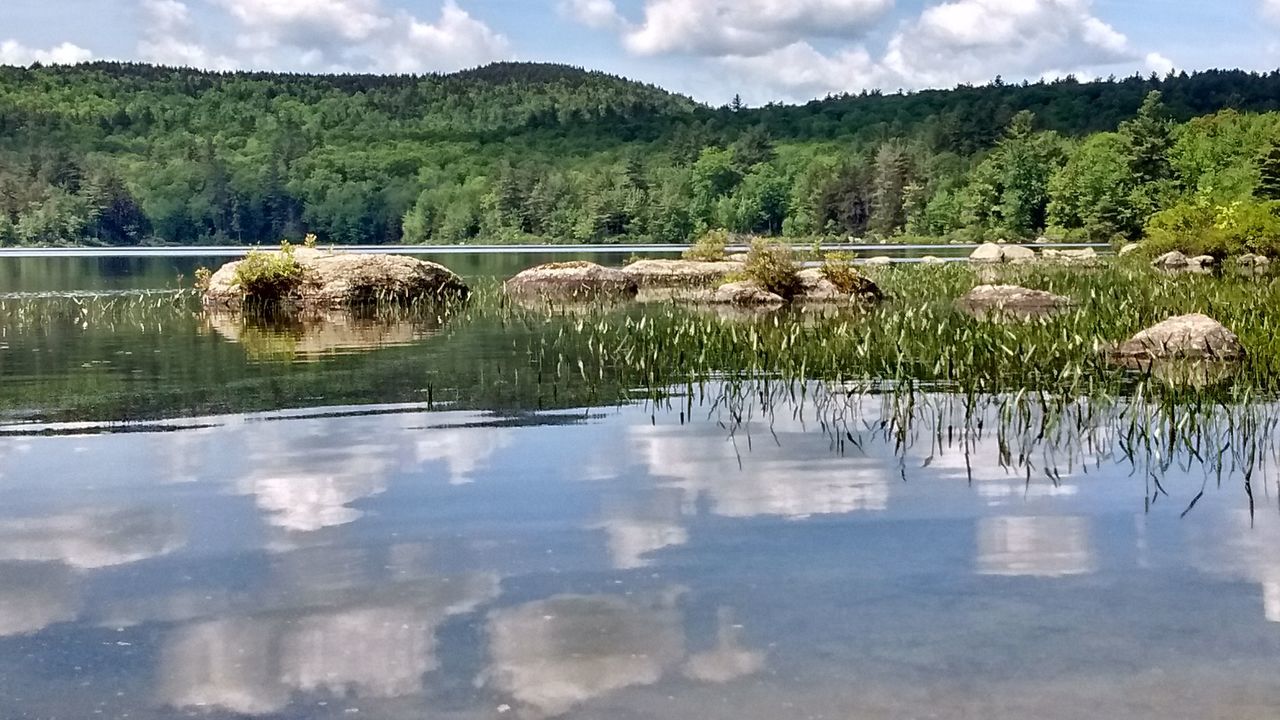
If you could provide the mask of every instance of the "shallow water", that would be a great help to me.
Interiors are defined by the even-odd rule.
[[[1253,476],[1253,514],[1238,473],[1216,474],[1188,456],[1136,458],[1102,412],[1074,431],[1046,435],[986,408],[970,419],[958,399],[938,392],[921,398],[915,426],[899,434],[886,424],[889,402],[873,395],[839,409],[786,397],[761,406],[753,389],[711,382],[686,401],[595,404],[584,395],[532,395],[504,384],[535,327],[378,319],[267,329],[204,320],[164,307],[87,320],[65,309],[11,321],[0,340],[0,489],[0,718],[782,718],[1273,718],[1280,707],[1280,511],[1280,490],[1262,470]],[[64,275],[33,264],[16,292],[161,286],[166,266],[139,265],[134,275]]]

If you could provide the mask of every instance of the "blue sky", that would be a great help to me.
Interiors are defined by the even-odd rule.
[[[999,75],[1010,81],[1073,73],[1083,77],[1227,67],[1267,70],[1280,66],[1280,0],[1164,0],[599,0],[0,0],[0,63],[71,62],[87,59],[125,59],[214,68],[259,68],[301,71],[448,72],[501,59],[565,62],[652,82],[717,105],[740,93],[748,102],[801,101],[831,93],[876,88],[889,91],[985,82]]]

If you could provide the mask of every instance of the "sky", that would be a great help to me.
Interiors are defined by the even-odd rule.
[[[1215,68],[1274,69],[1280,66],[1280,0],[701,0],[0,0],[0,64],[69,63],[98,59],[129,60],[214,69],[260,69],[314,72],[424,73],[452,71],[503,60],[567,63],[649,82],[718,106],[738,95],[750,105],[805,101],[835,93],[878,89],[888,92],[989,82],[999,75],[1007,82],[1074,75],[1081,78]]]

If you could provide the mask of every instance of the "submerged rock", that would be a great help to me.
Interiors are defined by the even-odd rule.
[[[653,287],[681,288],[694,287],[706,287],[720,284],[730,275],[743,270],[743,264],[735,262],[714,262],[660,259],[648,259],[635,262],[622,269],[622,272],[637,282],[640,288]]]
[[[447,268],[438,264],[404,256],[348,253],[298,247],[289,250],[299,270],[297,280],[269,296],[254,295],[240,286],[237,271],[245,260],[225,264],[210,277],[203,299],[206,306],[237,309],[247,301],[271,302],[310,308],[332,308],[376,302],[410,303],[419,299],[467,296],[469,289],[460,277]],[[284,257],[284,251],[262,251],[275,259]]]
[[[1244,358],[1245,351],[1237,336],[1224,326],[1206,315],[1197,313],[1171,318],[1141,332],[1112,350],[1111,356],[1113,360],[1122,364],[1141,364],[1152,361],[1179,360],[1197,360],[1236,361]]]
[[[1037,258],[1033,250],[1021,246],[990,243],[984,243],[970,255],[970,261],[977,263],[1017,263],[1032,262]]]
[[[581,300],[586,300],[604,297],[634,297],[638,291],[638,283],[635,278],[620,270],[582,261],[546,264],[525,270],[504,283],[504,290],[509,294],[527,297],[531,296]]]
[[[972,289],[958,301],[959,306],[964,310],[977,314],[984,314],[994,312],[1006,312],[1017,315],[1034,316],[1044,315],[1070,306],[1072,302],[1069,298],[1044,291],[1030,289],[1014,285],[982,285]]]

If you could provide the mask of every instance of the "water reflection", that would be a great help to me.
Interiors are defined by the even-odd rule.
[[[443,315],[430,307],[412,310],[354,312],[337,311],[263,318],[236,313],[209,313],[204,318],[205,329],[244,347],[247,354],[255,360],[289,360],[313,362],[331,355],[412,344],[439,333],[443,324]]]
[[[72,568],[59,563],[14,564],[0,563],[0,637],[34,633],[56,623],[73,621],[78,617],[83,600],[79,580]]]
[[[799,520],[810,516],[885,511],[889,502],[888,472],[884,465],[869,458],[835,457],[827,450],[818,455],[799,459],[766,449],[769,440],[758,436],[750,462],[741,461],[747,451],[745,434],[741,445],[725,441],[724,434],[671,425],[632,427],[632,441],[636,452],[648,468],[650,474],[685,492],[685,505],[691,508],[700,496],[708,498],[712,513],[726,517],[780,516]],[[802,436],[798,429],[779,419],[770,430],[774,434],[796,431],[795,439]],[[769,431],[761,428],[760,436]]]
[[[1087,574],[1094,571],[1094,559],[1087,518],[1079,517],[994,517],[982,518],[978,524],[977,544],[978,548],[977,572],[982,575],[1043,577],[1059,577]]]
[[[1171,497],[1143,512],[1144,483],[1118,462],[1117,439],[1100,419],[1086,441],[1022,415],[1030,433],[984,409],[982,428],[964,424],[964,407],[932,398],[906,433],[893,429],[876,397],[847,412],[848,427],[814,421],[827,407],[721,424],[727,415],[631,408],[575,416],[576,423],[505,422],[486,416],[386,407],[197,419],[200,431],[22,438],[31,451],[8,454],[7,516],[0,520],[0,707],[14,697],[31,717],[89,717],[110,697],[106,715],[159,719],[185,713],[221,720],[232,717],[690,717],[1073,717],[1107,699],[1140,717],[1263,717],[1280,691],[1267,669],[1280,652],[1280,639],[1263,620],[1280,620],[1280,564],[1269,560],[1280,541],[1280,515],[1249,511],[1236,487],[1212,488],[1185,520],[1178,515],[1204,480],[1186,454],[1159,477]],[[1186,711],[1168,695],[1180,686],[1246,693],[1250,703],[1229,705],[1212,698]],[[861,443],[840,446],[831,437],[847,432]],[[1191,630],[1208,614],[1214,628]]]
[[[173,513],[149,509],[83,510],[57,515],[0,521],[0,561],[45,562],[60,562],[77,569],[88,570],[128,564],[168,554],[183,546],[185,539],[181,524]]]
[[[605,595],[589,596],[563,595],[491,613],[488,627],[491,661],[490,682],[538,716],[558,716],[587,701],[627,687],[655,684],[685,657],[685,641],[679,613],[675,606],[676,591],[646,603]]]
[[[298,693],[355,700],[381,700],[414,696],[423,692],[426,676],[439,667],[436,632],[452,616],[469,613],[498,595],[497,576],[475,572],[460,577],[430,577],[402,582],[397,574],[337,585],[321,580],[312,591],[297,594],[289,573],[276,578],[283,595],[254,612],[193,621],[172,631],[164,643],[158,668],[158,702],[169,707],[217,708],[245,715],[264,715],[278,712],[295,702]],[[366,566],[375,559],[361,556]]]

